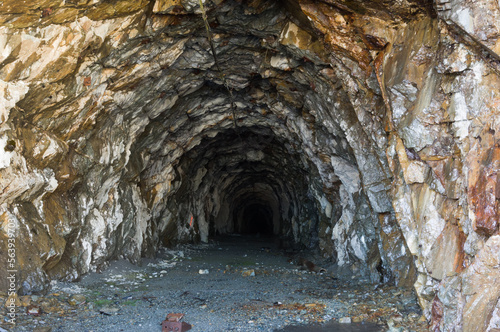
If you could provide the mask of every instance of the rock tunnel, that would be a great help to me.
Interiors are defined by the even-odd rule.
[[[486,331],[500,324],[500,238],[499,233],[500,170],[500,9],[494,0],[470,2],[452,1],[275,1],[103,0],[24,2],[6,0],[0,6],[0,211],[2,252],[8,253],[9,239],[15,238],[19,293],[28,294],[45,290],[51,280],[74,280],[91,271],[104,269],[112,259],[125,258],[133,262],[154,254],[159,247],[191,242],[206,242],[214,236],[234,233],[271,235],[299,246],[316,250],[343,269],[357,275],[415,289],[427,318],[443,330]],[[7,267],[8,254],[1,254],[0,263]]]

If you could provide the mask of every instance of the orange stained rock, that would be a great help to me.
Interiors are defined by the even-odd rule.
[[[491,148],[486,155],[486,160],[483,160],[480,166],[480,172],[476,181],[470,189],[469,195],[476,218],[474,226],[475,231],[484,236],[490,236],[498,232],[498,228],[500,216],[500,177],[498,173],[500,165],[500,147],[498,144]]]

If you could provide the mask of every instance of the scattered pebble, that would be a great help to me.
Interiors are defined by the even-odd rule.
[[[116,314],[119,310],[119,308],[115,307],[111,307],[105,306],[100,309],[99,310],[100,313],[106,315],[112,315]]]
[[[71,296],[68,302],[70,305],[74,306],[84,303],[86,299],[84,295],[80,294],[76,294],[72,296]]]
[[[255,270],[253,269],[249,270],[245,270],[242,272],[242,276],[244,277],[255,276]]]

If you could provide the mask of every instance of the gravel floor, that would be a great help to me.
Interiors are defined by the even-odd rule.
[[[205,245],[186,245],[174,250],[161,249],[156,259],[144,260],[141,267],[122,261],[113,262],[102,274],[92,273],[76,283],[54,283],[51,291],[47,295],[19,297],[19,313],[14,331],[161,331],[161,323],[168,313],[185,313],[183,321],[192,325],[192,331],[380,331],[388,330],[395,331],[427,331],[427,324],[421,318],[421,313],[413,293],[387,285],[374,285],[355,278],[349,281],[337,279],[331,272],[317,273],[304,270],[289,262],[290,258],[273,243],[268,243],[266,239],[233,236]],[[311,254],[300,253],[312,261]],[[2,321],[2,328],[11,328]]]

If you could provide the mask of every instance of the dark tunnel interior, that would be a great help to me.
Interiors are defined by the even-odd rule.
[[[235,228],[238,233],[244,234],[273,235],[273,221],[271,208],[263,203],[253,203],[244,207],[242,214],[242,220],[241,224],[238,224]]]

